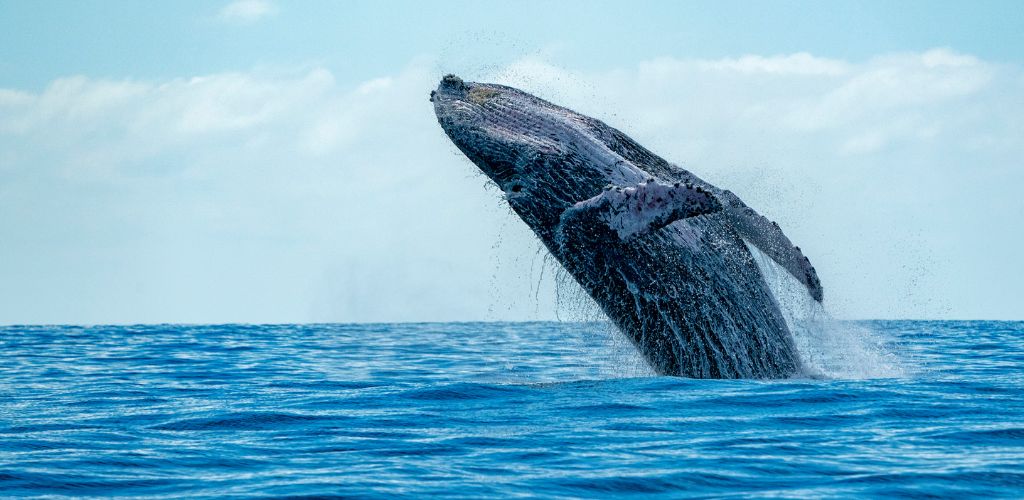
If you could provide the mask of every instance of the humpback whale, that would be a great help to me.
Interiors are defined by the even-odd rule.
[[[496,84],[467,82],[454,75],[446,75],[430,98],[440,125],[458,149],[500,188],[510,206],[659,374],[701,378],[784,378],[798,373],[802,366],[787,324],[747,245],[757,248],[794,276],[815,300],[821,301],[824,293],[812,264],[774,222],[758,214],[736,196],[657,156],[614,127],[511,87]]]

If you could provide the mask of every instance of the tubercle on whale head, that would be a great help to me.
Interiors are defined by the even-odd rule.
[[[430,95],[439,124],[457,147],[502,190],[513,209],[539,233],[557,224],[562,211],[579,201],[595,196],[610,180],[619,181],[626,176],[616,174],[626,164],[583,126],[586,117],[514,88],[495,84],[468,82],[454,75],[446,75]]]

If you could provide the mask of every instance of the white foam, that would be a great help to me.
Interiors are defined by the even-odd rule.
[[[836,320],[830,316],[823,306],[812,298],[803,285],[780,265],[752,245],[746,243],[778,304],[791,331],[803,365],[804,374],[808,376],[841,379],[890,378],[907,376],[907,370],[893,350],[892,342],[879,333],[865,326]]]

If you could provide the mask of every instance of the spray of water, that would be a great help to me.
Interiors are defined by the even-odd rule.
[[[816,378],[853,379],[902,377],[908,374],[907,368],[896,354],[894,343],[877,332],[864,325],[835,320],[820,303],[814,301],[800,282],[773,260],[748,243],[748,247],[777,302],[793,335],[806,376]]]
[[[911,371],[898,354],[897,345],[890,339],[866,325],[833,319],[821,304],[813,300],[800,282],[773,260],[748,243],[748,247],[777,302],[791,331],[802,362],[803,376],[814,378],[849,379],[891,378],[909,376]],[[655,374],[624,335],[620,334],[596,304],[563,267],[539,245],[529,269],[533,299],[538,312],[541,306],[541,288],[553,285],[554,313],[558,320],[586,324],[596,327],[593,334],[581,338],[577,348],[596,364],[603,377],[613,378],[650,376]]]
[[[583,336],[573,338],[580,359],[589,360],[584,376],[591,376],[595,373],[588,370],[595,370],[599,378],[630,378],[654,376],[655,373],[626,336],[619,331],[603,312],[600,307],[562,266],[556,259],[544,250],[538,250],[544,257],[541,263],[541,280],[537,282],[538,289],[545,275],[553,279],[555,304],[553,311],[557,320],[579,324],[583,331]]]

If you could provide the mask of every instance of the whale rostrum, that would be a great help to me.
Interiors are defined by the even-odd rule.
[[[448,74],[431,96],[438,122],[456,146],[501,189],[511,207],[659,374],[704,378],[781,378],[798,373],[801,363],[782,314],[746,244],[754,246],[794,276],[817,302],[823,300],[822,286],[811,263],[775,223],[755,212],[730,191],[719,189],[678,166],[666,161],[607,124],[508,86],[467,82]]]

